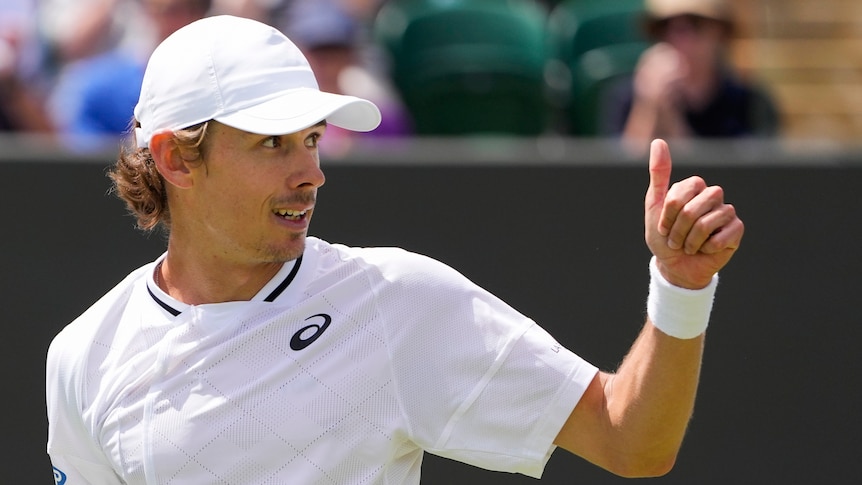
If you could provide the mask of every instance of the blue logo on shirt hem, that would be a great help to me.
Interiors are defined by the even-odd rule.
[[[53,467],[53,472],[55,483],[57,485],[62,485],[66,483],[67,476],[66,478],[66,476],[62,471],[55,467]]]

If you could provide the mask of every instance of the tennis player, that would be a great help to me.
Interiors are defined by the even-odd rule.
[[[163,228],[169,235],[165,254],[134,271],[61,332],[52,342],[47,359],[48,450],[57,484],[418,484],[425,451],[484,468],[540,477],[548,458],[559,447],[622,476],[660,476],[673,466],[693,407],[704,340],[719,270],[728,262],[742,239],[743,225],[718,188],[692,178],[670,185],[671,159],[665,142],[653,142],[645,207],[646,242],[653,253],[646,324],[619,370],[605,373],[565,348],[537,324],[441,262],[396,248],[356,248],[330,243],[307,234],[323,178],[317,150],[329,124],[360,132],[374,129],[380,121],[379,110],[366,100],[319,91],[312,71],[296,46],[275,29],[251,20],[219,15],[192,23],[166,39],[150,57],[136,114],[135,144],[124,151],[110,173],[117,190],[144,229]]]

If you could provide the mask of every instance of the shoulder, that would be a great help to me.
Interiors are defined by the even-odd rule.
[[[749,79],[743,79],[734,73],[730,72],[726,72],[723,77],[719,90],[719,97],[725,101],[736,100],[740,102],[750,102],[753,100],[767,100],[771,101],[771,94],[765,86],[755,80]]]
[[[133,272],[58,333],[51,342],[46,357],[46,401],[50,425],[49,436],[49,449],[68,449],[70,436],[83,432],[84,426],[81,420],[80,411],[89,405],[87,382],[92,376],[91,372],[98,364],[91,361],[91,355],[99,335],[115,331],[127,303],[136,285],[146,273],[146,268],[152,268],[151,264]]]
[[[133,271],[57,334],[52,341],[48,351],[48,365],[64,362],[68,364],[68,359],[75,355],[83,355],[87,352],[80,352],[89,346],[95,335],[101,331],[105,325],[112,325],[117,322],[131,296],[137,282],[146,277],[148,269],[152,269],[154,263],[150,263]]]
[[[781,118],[779,108],[770,90],[764,85],[755,80],[745,80],[733,75],[728,75],[725,79],[721,93],[716,101],[717,105],[737,110],[739,114],[747,123],[746,134],[773,136],[777,134],[781,125]]]
[[[407,283],[412,282],[419,285],[439,283],[443,281],[449,281],[453,283],[463,283],[468,280],[459,272],[447,264],[429,256],[397,247],[353,247],[337,244],[331,244],[331,249],[343,263],[351,264],[370,275],[375,275],[390,282]]]
[[[426,255],[396,247],[353,247],[340,244],[332,244],[313,239],[310,244],[316,251],[317,283],[327,288],[331,288],[348,280],[360,285],[367,295],[375,295],[379,304],[410,300],[417,305],[421,303],[434,304],[445,298],[451,307],[458,300],[468,301],[478,293],[487,293],[461,273],[445,263]]]

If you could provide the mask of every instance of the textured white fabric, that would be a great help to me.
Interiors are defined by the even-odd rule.
[[[530,320],[442,263],[400,249],[354,249],[311,238],[293,282],[271,302],[263,301],[294,267],[291,262],[251,301],[193,306],[183,305],[160,291],[152,280],[153,262],[135,271],[56,337],[48,354],[49,453],[55,465],[68,475],[67,485],[83,483],[174,484],[418,484],[423,450],[489,469],[539,476],[554,448],[552,441],[595,374],[597,369],[563,347]]]
[[[658,269],[655,256],[650,259],[650,278],[649,293],[647,301],[647,313],[652,324],[664,333],[673,337],[681,339],[691,339],[699,336],[706,331],[713,306],[714,298],[719,278],[718,274],[714,275],[709,285],[702,289],[692,290],[675,286],[666,280]]]

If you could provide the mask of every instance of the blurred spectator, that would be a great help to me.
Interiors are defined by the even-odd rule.
[[[252,19],[272,25],[275,12],[281,9],[293,0],[212,0],[211,15],[230,15]]]
[[[57,69],[68,63],[93,56],[121,46],[125,48],[141,44],[142,36],[138,0],[36,0],[38,8],[37,14],[39,31],[50,52],[49,65]]]
[[[625,81],[604,100],[602,125],[606,134],[618,134],[634,147],[646,147],[654,137],[674,138],[769,136],[778,134],[779,117],[772,99],[762,88],[740,79],[728,62],[728,50],[735,27],[730,5],[726,0],[646,0],[646,30],[654,44],[641,56],[633,78]]]
[[[382,6],[387,0],[341,0],[341,3],[351,15],[365,22],[370,22]]]
[[[409,116],[389,83],[363,62],[362,54],[363,44],[362,38],[363,16],[368,14],[365,8],[370,8],[368,0],[360,2],[345,2],[337,0],[289,0],[285,22],[281,29],[305,54],[316,76],[321,90],[340,94],[351,95],[371,100],[379,107],[382,113],[382,123],[370,136],[401,136],[412,132]],[[348,150],[352,142],[353,133],[330,125],[327,129],[325,140],[321,145],[321,151],[339,155]]]
[[[36,36],[35,10],[36,6],[34,0],[3,0],[0,4],[0,132],[50,132],[52,128],[44,108],[44,87],[40,81],[41,62],[43,54]]]
[[[71,62],[62,69],[50,101],[50,111],[64,146],[78,152],[96,151],[116,146],[121,136],[128,132],[135,105],[138,99],[145,66],[152,49],[162,40],[179,28],[206,15],[210,6],[210,0],[138,0],[142,15],[137,17],[141,24],[137,27],[146,41],[135,45],[120,43],[106,51]]]

